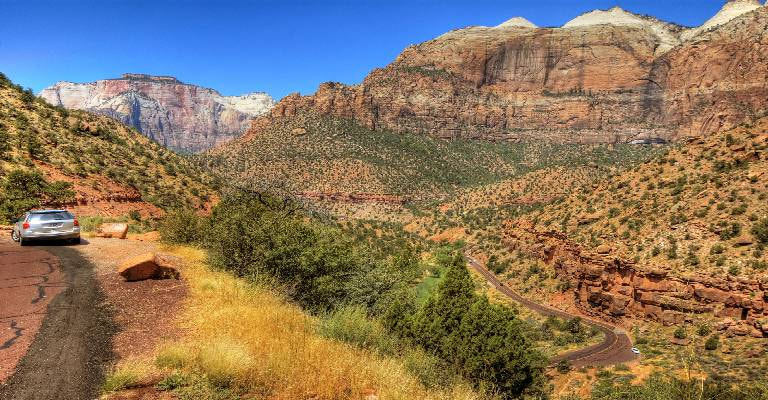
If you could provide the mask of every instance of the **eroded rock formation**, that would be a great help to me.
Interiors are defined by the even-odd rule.
[[[642,265],[613,254],[608,246],[603,249],[588,250],[568,240],[561,232],[536,230],[529,224],[519,220],[508,222],[505,232],[504,242],[508,247],[518,249],[553,265],[559,277],[571,284],[576,305],[589,314],[596,315],[609,319],[636,318],[655,320],[668,325],[689,322],[704,314],[718,317],[725,323],[721,325],[735,335],[750,335],[756,337],[768,337],[768,275],[763,274],[753,278],[724,276],[719,277],[696,274],[684,275],[674,275],[662,267]]]
[[[513,140],[529,138],[545,138],[570,142],[613,142],[655,137],[669,139],[718,131],[758,117],[768,111],[768,9],[750,0],[729,1],[717,16],[698,29],[687,29],[648,17],[634,15],[618,8],[588,13],[573,20],[561,28],[539,28],[524,19],[516,18],[495,27],[472,27],[449,32],[435,39],[405,49],[391,65],[371,72],[359,86],[325,83],[311,96],[291,95],[282,100],[271,113],[275,117],[294,115],[304,108],[353,119],[369,128],[426,134],[447,138],[460,137]]]
[[[113,117],[125,124],[133,126],[145,135],[172,149],[186,151],[201,151],[239,136],[250,124],[251,119],[267,112],[274,105],[274,101],[267,93],[252,93],[240,96],[223,96],[214,90],[183,83],[172,77],[137,74],[124,74],[122,78],[102,80],[89,83],[60,82],[42,91],[39,95],[53,105],[85,110]]]

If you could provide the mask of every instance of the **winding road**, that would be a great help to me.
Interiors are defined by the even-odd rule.
[[[569,361],[573,367],[614,365],[635,360],[639,357],[631,351],[632,345],[631,340],[625,331],[608,323],[578,316],[582,318],[583,322],[598,329],[604,336],[604,340],[600,343],[554,357],[550,361],[551,365],[564,360]],[[479,273],[500,292],[518,303],[542,315],[569,319],[577,316],[551,307],[534,302],[523,297],[504,284],[478,260],[468,255],[466,257],[470,266]]]

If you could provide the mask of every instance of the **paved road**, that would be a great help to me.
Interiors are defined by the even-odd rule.
[[[60,267],[58,258],[43,250],[27,248],[12,244],[0,244],[0,382],[10,376],[21,357],[25,354],[42,323],[49,304],[66,286]]]
[[[7,243],[0,243],[0,340],[0,366],[4,375],[0,377],[0,382],[12,371],[11,376],[0,385],[0,400],[73,400],[97,398],[104,374],[104,368],[112,359],[111,340],[114,329],[111,316],[93,274],[93,266],[81,256],[76,246],[45,246],[23,247]]]
[[[568,360],[573,367],[592,366],[602,366],[619,364],[634,360],[638,357],[631,351],[632,343],[626,332],[608,323],[582,317],[583,322],[600,330],[604,336],[604,340],[600,343],[554,357],[549,361],[553,364],[563,360]],[[475,258],[467,256],[468,263],[499,291],[520,304],[542,315],[569,319],[577,316],[554,308],[534,302],[523,297],[504,284],[491,272]]]

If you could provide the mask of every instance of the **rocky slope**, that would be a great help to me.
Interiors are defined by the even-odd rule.
[[[133,126],[148,137],[172,149],[193,152],[204,150],[239,136],[249,125],[252,118],[264,114],[274,105],[274,100],[265,93],[252,93],[240,96],[223,96],[214,90],[183,83],[172,77],[154,76],[139,74],[124,74],[122,78],[102,80],[89,83],[60,82],[41,91],[39,95],[53,105],[103,114],[112,117],[125,124]]]
[[[0,73],[0,178],[0,220],[19,215],[18,211],[38,204],[28,202],[34,198],[42,198],[42,204],[71,208],[81,215],[96,215],[119,216],[137,210],[143,217],[161,215],[164,209],[184,206],[204,208],[215,196],[210,175],[194,166],[185,158],[166,149],[132,129],[110,118],[81,111],[70,111],[52,106],[10,82],[4,75]],[[13,181],[10,176],[17,171],[40,174],[47,182],[35,182],[32,175],[16,176]],[[56,197],[55,204],[46,203]]]
[[[768,336],[768,258],[765,249],[768,244],[768,217],[765,206],[768,194],[768,119],[764,117],[754,125],[695,139],[660,158],[580,191],[527,217],[510,221],[505,226],[504,244],[553,266],[562,281],[572,288],[575,302],[586,311],[612,318],[648,318],[668,324],[678,324],[695,319],[713,318],[728,321],[722,327],[737,335]]]
[[[575,169],[589,164],[622,164],[648,153],[644,147],[627,145],[610,147],[606,145],[582,146],[546,142],[498,143],[470,140],[447,141],[424,135],[399,134],[386,130],[375,132],[350,120],[311,112],[301,112],[295,116],[259,118],[244,136],[206,153],[202,158],[207,169],[221,172],[229,182],[263,188],[279,187],[309,198],[354,202],[381,199],[381,204],[445,198],[464,188],[486,185],[517,177],[528,172],[556,166]],[[396,199],[380,195],[394,195]]]
[[[291,95],[282,100],[271,112],[276,117],[295,115],[304,109],[354,120],[370,129],[427,134],[445,138],[459,137],[516,140],[531,138],[547,138],[568,142],[614,142],[653,137],[670,139],[722,130],[759,117],[768,110],[768,33],[768,9],[751,0],[735,0],[727,3],[719,14],[701,27],[689,30],[648,17],[635,15],[617,8],[583,14],[561,27],[541,29],[519,17],[495,27],[473,27],[452,31],[430,41],[407,48],[388,66],[372,71],[359,86],[325,83],[311,96]]]

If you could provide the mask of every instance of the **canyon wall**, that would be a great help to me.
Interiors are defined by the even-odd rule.
[[[360,85],[351,86],[335,83],[325,83],[311,96],[289,95],[272,110],[272,117],[295,115],[304,108],[352,119],[369,128],[433,135],[444,138],[474,138],[494,140],[515,140],[542,138],[568,142],[619,142],[645,138],[675,139],[682,136],[705,134],[726,129],[765,114],[768,109],[768,9],[753,0],[738,0],[727,3],[716,20],[705,27],[689,30],[648,17],[634,15],[618,8],[584,14],[560,28],[539,28],[516,19],[496,27],[473,27],[452,31],[432,40],[407,48],[388,66],[372,71]]]

